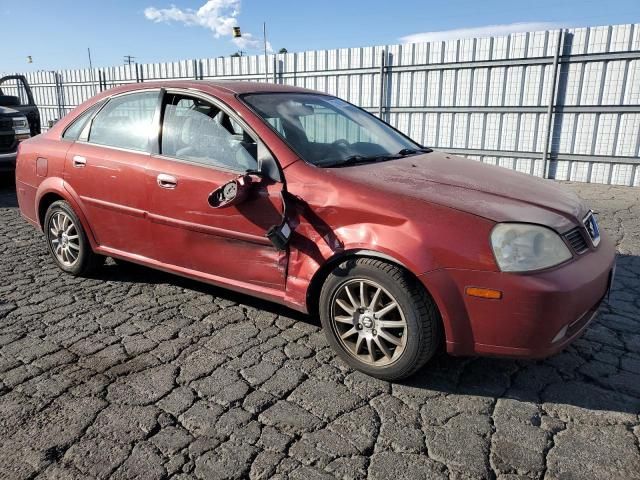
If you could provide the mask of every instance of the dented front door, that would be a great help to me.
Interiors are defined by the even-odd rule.
[[[260,288],[282,290],[284,286],[287,254],[275,249],[265,235],[270,226],[281,223],[282,214],[281,193],[282,184],[266,181],[253,187],[250,197],[241,204],[217,209],[211,207],[207,201],[211,192],[237,177],[238,173],[201,165],[178,161],[160,156],[152,156],[147,166],[147,187],[149,194],[149,217],[156,259],[162,263],[184,269],[187,274],[191,272],[202,273],[214,280],[228,280],[239,285],[249,284]]]

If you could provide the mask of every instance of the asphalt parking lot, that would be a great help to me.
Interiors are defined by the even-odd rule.
[[[600,224],[615,237],[619,249],[617,276],[610,299],[583,337],[561,354],[541,362],[440,356],[409,382],[394,385],[369,378],[350,369],[331,352],[315,319],[271,304],[140,267],[126,269],[109,262],[95,278],[78,279],[62,274],[49,258],[42,236],[20,218],[12,186],[0,187],[0,479],[159,478],[285,478],[309,480],[319,478],[496,478],[631,479],[640,477],[640,189],[568,183],[599,212]]]

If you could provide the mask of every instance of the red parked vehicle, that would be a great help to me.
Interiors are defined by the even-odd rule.
[[[598,227],[594,214],[575,196],[549,181],[427,149],[372,115],[336,97],[288,86],[241,82],[183,81],[129,85],[107,91],[81,105],[47,132],[20,145],[16,174],[19,205],[24,217],[44,232],[53,259],[63,271],[79,276],[103,263],[106,256],[141,264],[278,302],[304,312],[318,312],[330,344],[348,364],[373,376],[393,380],[411,375],[431,358],[443,341],[449,353],[457,355],[486,354],[532,358],[552,355],[580,335],[594,315],[613,282],[615,245]]]

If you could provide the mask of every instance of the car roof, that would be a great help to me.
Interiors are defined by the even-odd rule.
[[[89,106],[114,95],[148,89],[161,88],[193,89],[223,97],[232,97],[238,94],[259,93],[277,93],[282,92],[323,94],[323,93],[295,86],[262,82],[257,82],[234,80],[176,80],[165,79],[125,84],[108,89],[89,99],[83,103],[70,114],[65,116],[63,120],[55,124],[49,131],[53,133],[62,131],[80,115]]]
[[[235,94],[279,92],[297,92],[318,93],[311,90],[295,86],[261,82],[257,82],[234,80],[159,80],[125,85],[109,90],[109,94],[148,88],[153,87],[176,88],[190,88],[202,90],[213,90],[230,94]]]

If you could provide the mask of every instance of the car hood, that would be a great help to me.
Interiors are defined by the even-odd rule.
[[[21,114],[19,111],[6,107],[0,106],[0,116],[7,116],[12,117]]]
[[[574,194],[554,182],[504,168],[435,151],[430,153],[385,162],[330,169],[339,177],[367,186],[369,190],[376,191],[374,202],[385,201],[377,193],[381,191],[393,195],[408,197],[457,209],[498,222],[516,221],[545,225],[555,229],[561,233],[575,226],[587,212],[583,202]]]

